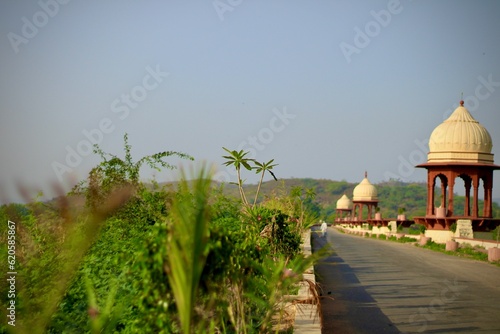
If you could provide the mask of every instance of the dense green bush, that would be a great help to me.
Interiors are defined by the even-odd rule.
[[[115,314],[121,319],[117,325],[117,329],[128,327],[133,321],[136,316],[138,306],[133,304],[137,297],[136,284],[144,279],[141,275],[137,261],[138,254],[144,249],[144,245],[149,236],[154,233],[155,224],[166,217],[165,204],[168,198],[168,194],[160,191],[154,193],[144,190],[138,196],[133,198],[112,217],[106,221],[99,237],[89,251],[59,306],[59,310],[52,320],[51,332],[57,333],[65,329],[74,329],[90,327],[87,311],[89,307],[85,278],[89,279],[93,284],[97,300],[101,306],[115,285],[119,288],[114,297],[117,303],[126,304],[129,306],[120,310],[120,314]]]

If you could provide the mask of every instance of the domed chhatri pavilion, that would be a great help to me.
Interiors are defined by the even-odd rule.
[[[353,193],[353,209],[352,214],[353,220],[361,221],[362,219],[363,207],[366,205],[368,209],[368,219],[372,219],[372,209],[378,206],[378,195],[377,190],[375,186],[371,184],[367,177],[367,172],[365,172],[365,176],[363,180],[354,188]]]
[[[345,215],[347,214],[347,217],[350,219],[351,214],[353,206],[353,205],[352,201],[348,198],[346,194],[344,194],[336,203],[336,220],[338,221],[343,220]]]
[[[428,170],[427,187],[428,191],[426,217],[415,217],[415,222],[425,224],[428,229],[439,230],[448,230],[457,219],[470,219],[475,230],[483,230],[495,227],[500,221],[492,219],[492,201],[493,171],[500,168],[500,166],[494,164],[492,149],[492,139],[486,128],[476,121],[464,106],[464,102],[460,100],[460,106],[441,124],[435,128],[430,137],[428,158],[428,162],[417,166]],[[454,205],[454,194],[456,178],[462,178],[465,189],[465,203],[463,212],[456,212]],[[484,205],[482,212],[479,212],[478,200],[481,186],[483,191]],[[440,194],[436,199],[435,188],[437,179],[440,179],[441,189]],[[439,206],[435,208],[435,202],[438,202]]]

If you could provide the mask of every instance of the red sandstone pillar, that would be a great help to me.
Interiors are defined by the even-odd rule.
[[[470,178],[466,178],[465,180],[464,178],[465,192],[465,198],[464,215],[466,216],[470,216],[470,196],[471,180]]]
[[[454,186],[454,180],[452,180],[449,185],[448,192],[448,210],[447,217],[452,216],[453,216],[454,212],[454,205],[453,200],[454,200],[453,196],[454,196],[453,192]]]
[[[441,197],[442,195],[440,206],[442,207],[446,207],[447,199],[446,189],[447,187],[447,181],[443,181],[441,178]]]
[[[492,218],[492,182],[485,182],[484,189],[484,204],[483,213],[484,217],[488,218]]]
[[[434,198],[435,178],[433,174],[429,172],[428,172],[427,193],[428,194],[427,201],[427,205],[426,216],[433,216],[434,214]]]
[[[473,188],[474,196],[473,209],[472,216],[475,218],[479,217],[478,216],[478,194],[479,182],[479,178],[476,174],[473,178]]]

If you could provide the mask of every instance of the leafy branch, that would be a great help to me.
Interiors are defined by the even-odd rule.
[[[194,158],[187,154],[175,151],[165,151],[145,156],[134,163],[131,152],[131,146],[128,142],[128,134],[124,134],[124,146],[125,156],[123,160],[116,155],[104,152],[96,143],[94,146],[94,153],[101,157],[102,162],[91,170],[89,174],[88,180],[81,182],[73,188],[72,193],[85,193],[88,206],[93,209],[109,194],[113,188],[127,186],[137,190],[140,185],[140,180],[139,176],[141,167],[146,164],[153,169],[159,171],[163,168],[173,169],[176,167],[163,160],[168,157],[175,156],[183,159],[194,160]]]

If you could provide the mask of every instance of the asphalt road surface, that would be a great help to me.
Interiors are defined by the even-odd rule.
[[[345,234],[330,227],[325,238],[320,235],[319,228],[314,227],[312,235],[312,246],[314,251],[324,246],[333,248],[333,254],[322,260],[315,267],[316,279],[323,289],[323,295],[321,307],[323,315],[323,333],[487,333],[500,333],[500,267],[483,262],[461,258],[424,249],[412,245]]]

